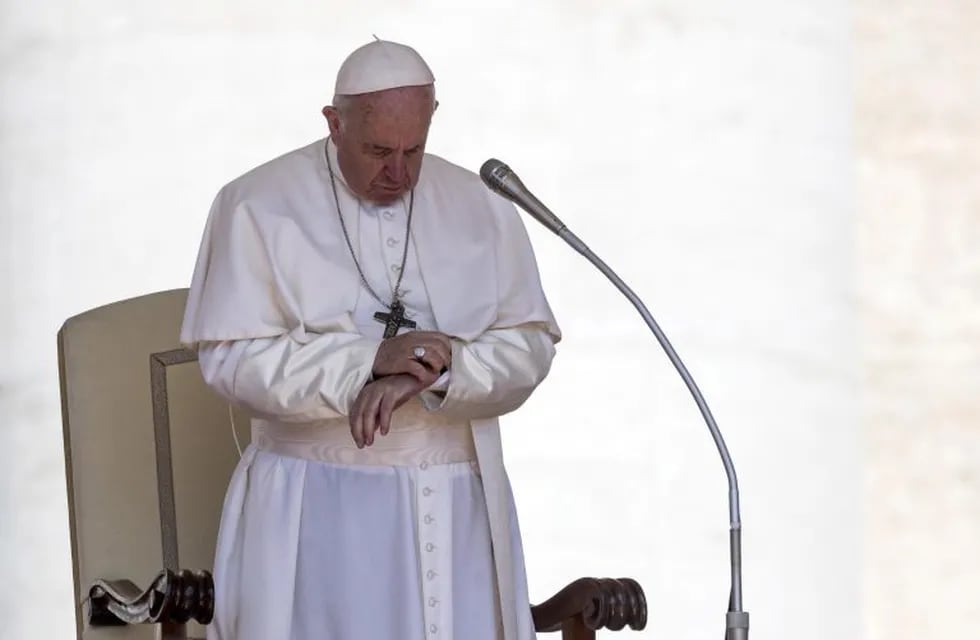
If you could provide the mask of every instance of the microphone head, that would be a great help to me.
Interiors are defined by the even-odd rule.
[[[499,192],[502,186],[505,178],[513,173],[511,169],[504,163],[496,159],[490,158],[482,166],[479,173],[482,180],[492,191]]]
[[[518,205],[552,232],[559,234],[566,229],[565,225],[538,200],[534,195],[530,193],[517,176],[507,165],[496,159],[491,158],[484,163],[480,170],[480,177],[490,190]]]

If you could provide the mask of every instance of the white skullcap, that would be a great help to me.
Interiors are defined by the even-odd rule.
[[[411,47],[390,41],[376,40],[360,47],[351,53],[343,63],[338,71],[335,88],[335,95],[355,95],[402,87],[434,84],[434,77],[429,67],[419,54]]]

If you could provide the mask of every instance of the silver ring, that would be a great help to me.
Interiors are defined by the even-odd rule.
[[[413,348],[413,355],[415,359],[419,360],[423,359],[426,353],[425,347],[421,346],[417,346]]]

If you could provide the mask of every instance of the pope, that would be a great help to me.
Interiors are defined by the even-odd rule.
[[[513,206],[484,187],[477,175],[425,151],[428,133],[437,105],[433,73],[419,54],[408,46],[378,39],[353,51],[338,69],[332,105],[322,108],[330,135],[259,166],[224,186],[215,197],[204,233],[185,312],[180,341],[197,351],[204,380],[216,391],[252,414],[252,439],[231,479],[223,509],[214,565],[216,604],[209,640],[371,640],[394,639],[525,640],[534,636],[516,508],[503,463],[498,417],[519,408],[548,373],[561,334],[545,297],[527,234]]]

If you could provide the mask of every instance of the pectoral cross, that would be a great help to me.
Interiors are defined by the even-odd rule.
[[[412,328],[416,328],[416,322],[405,318],[405,306],[396,298],[392,303],[390,307],[390,312],[376,312],[373,318],[377,321],[385,324],[385,328],[383,338],[386,339],[394,337],[402,327]]]

